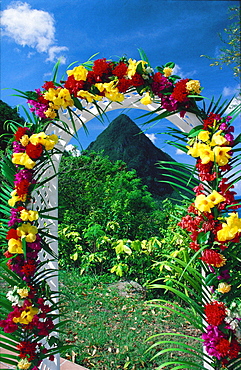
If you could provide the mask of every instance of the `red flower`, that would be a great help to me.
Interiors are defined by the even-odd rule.
[[[217,326],[223,323],[224,320],[226,316],[226,310],[225,306],[223,302],[214,301],[205,305],[204,311],[206,316],[206,320],[210,325]]]
[[[238,358],[238,356],[241,351],[241,347],[239,343],[238,343],[236,339],[233,338],[230,344],[230,348],[228,354],[229,358],[232,359]]]
[[[17,195],[20,197],[28,193],[28,189],[30,184],[28,180],[24,179],[23,180],[15,184],[15,188],[17,192]]]
[[[120,63],[116,65],[112,71],[113,75],[117,76],[120,79],[124,77],[126,75],[128,67],[124,62],[120,62]]]
[[[30,362],[36,358],[36,348],[38,345],[38,343],[36,343],[28,341],[21,341],[17,346],[17,348],[20,352],[19,357],[22,358],[27,358]]]
[[[21,271],[24,275],[28,277],[33,275],[36,269],[36,264],[34,260],[30,260],[26,262],[22,268]]]
[[[138,87],[139,86],[144,85],[144,83],[145,83],[143,78],[142,77],[139,73],[134,73],[136,74],[132,77],[131,82],[134,87]]]
[[[18,141],[20,141],[21,137],[25,135],[28,130],[29,132],[29,128],[25,127],[19,127],[14,135],[15,139]]]
[[[225,263],[225,258],[219,253],[213,250],[205,249],[202,254],[202,256],[200,259],[209,265],[216,267],[220,267],[224,265]]]
[[[9,240],[13,238],[14,239],[19,239],[19,237],[16,229],[10,229],[7,234],[6,237],[7,240]]]
[[[46,81],[44,85],[41,87],[45,90],[49,90],[51,88],[55,88],[54,82],[52,81]]]
[[[29,143],[26,147],[26,152],[28,156],[32,159],[37,159],[42,156],[43,150],[43,146],[39,143],[35,145],[31,143]]]
[[[188,79],[184,79],[177,82],[171,95],[171,97],[178,101],[179,102],[184,102],[188,101],[187,94],[188,96],[188,92],[186,88],[186,83],[190,80]]]
[[[65,88],[69,90],[71,94],[72,94],[76,97],[79,90],[83,90],[84,89],[85,81],[79,80],[81,81],[76,81],[73,75],[70,75],[64,85]]]
[[[120,91],[118,92],[124,93],[131,87],[132,83],[130,79],[122,78],[120,79],[119,80],[119,81],[117,85],[118,90]]]
[[[104,82],[100,80],[102,79],[100,78],[109,76],[112,74],[111,67],[109,61],[108,63],[104,57],[103,59],[99,59],[94,61],[93,69],[92,69],[96,77],[96,80],[99,82]]]
[[[225,357],[227,356],[230,349],[230,344],[229,340],[228,340],[224,338],[220,338],[219,342],[215,347],[217,351],[218,351],[221,357]]]
[[[210,112],[208,116],[204,121],[203,128],[205,130],[210,129],[208,128],[213,127],[213,124],[215,120],[217,121],[221,119],[221,116],[219,114],[215,114],[211,112]]]

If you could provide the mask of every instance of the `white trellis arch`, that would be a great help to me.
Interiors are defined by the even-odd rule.
[[[98,105],[102,111],[107,112],[119,109],[139,109],[153,112],[161,105],[154,103],[144,106],[140,101],[140,97],[135,93],[127,93],[124,100],[121,104],[116,102],[111,102],[106,98],[99,102]],[[44,188],[39,190],[35,197],[36,201],[35,204],[36,208],[42,209],[43,202],[45,204],[45,208],[55,208],[58,206],[58,177],[56,176],[46,184]],[[70,132],[66,132],[61,126],[60,122],[58,120],[58,126],[54,126],[50,125],[46,131],[46,135],[55,134],[59,137],[58,149],[62,152],[71,139],[75,132],[72,126],[68,111],[63,111],[59,110],[59,116],[60,120],[67,124]],[[81,111],[76,108],[74,110],[75,115],[73,117],[77,131],[85,124],[92,119],[99,115],[99,112],[94,104],[81,102],[85,110]],[[192,113],[187,113],[182,119],[178,113],[167,117],[165,117],[182,131],[188,132],[194,127],[200,124],[200,121],[196,115]],[[47,169],[42,177],[46,178],[51,178],[58,170],[61,158],[61,154],[55,154],[52,158],[54,166]],[[41,367],[41,370],[59,370],[60,368],[59,356],[56,356],[54,363],[47,360],[44,361]],[[49,231],[53,236],[57,236],[58,232],[58,221],[56,220],[49,219]],[[56,276],[49,279],[49,283],[52,290],[57,290],[58,286],[58,277]],[[53,269],[53,275],[57,275],[58,266],[57,262],[49,262],[48,267]],[[58,252],[58,241],[52,241],[50,245],[53,251],[57,254]],[[53,209],[48,215],[57,218],[58,214],[57,209]],[[204,369],[214,369],[207,364],[204,364]],[[156,112],[160,115],[164,110]]]

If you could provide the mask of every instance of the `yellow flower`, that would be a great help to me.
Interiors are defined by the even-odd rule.
[[[26,167],[27,169],[31,169],[35,166],[36,162],[35,162],[25,153],[13,153],[12,159],[12,163],[22,165]]]
[[[49,108],[44,112],[44,113],[47,118],[54,119],[57,115],[55,111],[53,109]]]
[[[27,362],[29,361],[25,358],[24,358],[20,360],[17,365],[18,369],[23,370],[28,370],[30,368],[31,364],[31,362]]]
[[[11,238],[8,242],[8,249],[9,253],[14,254],[23,254],[22,243],[20,240]]]
[[[214,190],[211,194],[207,196],[207,200],[210,200],[215,205],[219,204],[221,202],[225,201],[225,198],[220,194],[216,191]]]
[[[24,221],[30,221],[30,222],[34,221],[38,219],[38,212],[36,211],[29,210],[29,211],[25,209],[23,209],[20,213],[20,218]]]
[[[210,132],[208,131],[203,130],[201,131],[200,131],[198,135],[198,139],[204,142],[207,142],[208,141],[210,136]]]
[[[88,72],[88,70],[82,65],[76,67],[72,70],[68,70],[67,72],[68,76],[69,76],[73,75],[75,79],[75,80],[80,81],[80,80],[85,81],[86,81],[87,76]]]
[[[236,226],[240,232],[241,230],[241,220],[238,216],[238,213],[232,212],[232,213],[228,215],[230,216],[226,218],[227,224],[231,227],[233,227]]]
[[[27,197],[27,194],[22,195],[21,197],[17,195],[16,196],[17,192],[18,191],[14,190],[11,193],[12,199],[11,197],[8,201],[8,203],[10,207],[14,207],[15,203],[19,201],[25,202]]]
[[[199,151],[199,154],[201,161],[202,164],[206,164],[210,162],[210,161],[214,161],[214,154],[210,146],[203,144]]]
[[[27,309],[22,312],[20,317],[15,317],[13,318],[13,322],[27,325],[33,320],[34,314],[35,316],[38,312],[39,311],[38,308],[31,306],[29,306],[25,308]]]
[[[50,108],[55,109],[57,110],[61,108],[61,107],[65,109],[66,108],[69,106],[73,106],[74,104],[74,102],[72,98],[71,97],[69,90],[65,88],[57,88],[59,89],[50,88],[49,90],[44,93],[44,98],[50,101],[54,104],[50,104]]]
[[[54,134],[47,136],[45,140],[43,141],[43,145],[44,145],[46,150],[52,150],[57,143],[58,141],[58,136]]]
[[[23,146],[27,146],[27,145],[29,142],[29,136],[28,135],[24,135],[20,138],[20,142]]]
[[[100,92],[104,92],[106,98],[107,98],[112,101],[122,102],[124,99],[124,95],[120,93],[119,92],[118,88],[116,86],[116,81],[112,81],[108,83],[98,83],[94,85],[98,88],[98,89]]]
[[[26,242],[34,242],[36,239],[36,235],[38,231],[37,227],[34,226],[29,223],[25,223],[27,224],[22,224],[21,226],[17,228],[17,232],[21,239],[25,238]]]
[[[231,157],[231,155],[227,153],[231,150],[231,147],[223,147],[217,146],[213,148],[214,156],[216,163],[220,166],[222,166],[226,165]]]
[[[151,100],[150,93],[148,92],[146,92],[145,95],[140,101],[143,105],[147,105],[152,103],[152,98]]]
[[[27,288],[20,288],[22,289],[17,289],[17,292],[21,298],[26,298],[28,296],[29,292]]]
[[[96,95],[95,95],[89,92],[84,90],[80,90],[77,94],[80,98],[85,99],[90,103],[94,101],[95,100],[100,101],[104,98],[102,96]]]
[[[163,70],[163,73],[165,77],[168,77],[172,75],[173,69],[169,67],[165,67]]]
[[[214,207],[214,203],[205,196],[204,194],[201,194],[197,196],[195,200],[195,207],[201,212],[211,212],[211,207],[212,209]]]
[[[128,61],[129,65],[128,64],[127,75],[129,79],[133,77],[131,76],[134,76],[136,72],[137,64],[136,60],[132,60],[131,57]]]
[[[193,146],[192,147],[188,146],[186,147],[189,149],[187,153],[187,154],[192,156],[193,157],[199,157],[200,155],[200,151],[204,146],[205,148],[205,144],[201,143],[195,142]]]
[[[44,146],[46,150],[52,150],[55,145],[58,141],[58,139],[57,135],[53,134],[54,135],[47,135],[43,132],[41,132],[37,134],[33,134],[30,138],[30,142],[34,145],[36,145],[39,143]]]
[[[197,94],[200,94],[201,91],[200,86],[200,82],[197,80],[191,80],[186,83],[186,88],[189,92],[193,92]]]
[[[219,283],[217,291],[221,293],[228,293],[231,289],[231,285],[230,285],[225,282],[221,282],[223,283]]]
[[[212,140],[210,144],[212,146],[219,145],[223,145],[228,143],[225,137],[221,135],[220,135],[222,131],[221,130],[217,132],[212,136]]]

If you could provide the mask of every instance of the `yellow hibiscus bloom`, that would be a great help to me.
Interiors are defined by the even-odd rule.
[[[233,148],[229,147],[223,147],[217,146],[213,148],[214,156],[216,162],[219,166],[223,166],[226,165],[231,157],[231,155],[227,153]]]
[[[116,81],[112,81],[108,83],[98,83],[94,85],[98,88],[98,89],[100,92],[104,92],[106,98],[107,98],[112,101],[122,102],[124,99],[124,95],[120,93],[119,92],[118,88],[116,86]]]
[[[201,194],[197,196],[194,203],[196,208],[201,212],[211,212],[211,208],[213,208],[215,206],[213,202],[207,198],[204,194]]]
[[[8,249],[9,253],[14,254],[23,254],[22,243],[20,240],[11,238],[10,240],[9,238],[8,245]]]
[[[54,109],[48,108],[44,113],[47,118],[54,119],[57,115],[57,114]]]
[[[38,219],[38,212],[36,211],[29,210],[29,211],[25,209],[21,210],[20,214],[20,218],[24,221],[30,221],[30,222],[34,221]]]
[[[225,198],[220,194],[216,191],[214,190],[211,194],[207,196],[207,199],[211,201],[215,205],[219,204],[221,202],[225,201]]]
[[[81,80],[85,82],[88,74],[88,70],[82,65],[79,66],[75,67],[74,69],[70,70],[67,71],[67,75],[69,76],[73,75],[75,79],[75,80],[79,81]]]
[[[26,224],[23,224],[19,227],[17,228],[17,232],[21,239],[25,238],[26,242],[34,242],[36,239],[36,235],[38,231],[37,227],[34,226],[29,223],[24,223]]]
[[[26,153],[13,153],[12,159],[12,163],[22,165],[28,169],[32,169],[36,164]]]
[[[15,317],[13,318],[13,322],[27,325],[32,321],[34,316],[39,312],[38,308],[31,306],[29,306],[22,312],[20,317]]]
[[[143,105],[147,105],[152,103],[152,98],[151,100],[150,93],[148,92],[146,92],[145,95],[140,101]]]

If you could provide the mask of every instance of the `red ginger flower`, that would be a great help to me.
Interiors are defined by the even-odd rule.
[[[205,249],[202,254],[202,256],[200,259],[209,265],[216,267],[220,267],[225,265],[226,261],[225,257],[221,254],[211,249]]]
[[[226,316],[226,310],[225,306],[223,302],[213,301],[205,305],[204,311],[206,316],[206,320],[210,325],[217,326],[223,323],[224,320]]]
[[[16,229],[10,229],[7,234],[6,237],[7,240],[9,240],[13,238],[14,239],[19,239],[19,237]]]
[[[36,348],[38,345],[38,343],[36,343],[28,341],[21,341],[17,346],[17,348],[20,352],[19,357],[22,358],[27,358],[30,362],[36,358]]]
[[[30,185],[29,181],[25,179],[21,180],[23,181],[18,182],[15,184],[15,188],[17,192],[17,195],[20,197],[25,196],[23,195],[28,194],[28,189]]]
[[[205,130],[209,130],[207,129],[213,127],[213,125],[215,120],[218,121],[222,118],[221,117],[219,114],[215,114],[211,112],[210,112],[208,116],[204,121],[203,128]]]
[[[104,57],[103,59],[99,59],[94,61],[93,69],[92,69],[99,83],[104,81],[99,81],[100,78],[104,75],[110,75],[112,74],[111,67],[109,61],[108,63]]]
[[[84,89],[85,81],[79,80],[80,81],[75,80],[74,75],[70,75],[64,85],[65,88],[69,90],[70,94],[73,94],[76,98],[77,96],[77,92],[78,94],[79,90],[83,90]]]
[[[42,88],[47,91],[48,90],[51,88],[55,89],[56,87],[53,81],[46,81],[44,85],[43,84]]]
[[[230,344],[230,348],[228,354],[229,358],[232,359],[238,358],[239,354],[240,352],[241,354],[241,346],[235,338],[233,338]]]
[[[135,73],[131,80],[131,82],[134,87],[138,87],[139,86],[144,85],[145,82],[141,75],[139,73]]]

